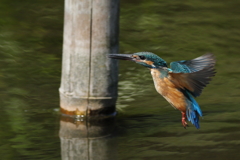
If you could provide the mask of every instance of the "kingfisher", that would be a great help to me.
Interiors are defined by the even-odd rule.
[[[132,61],[145,67],[149,69],[153,79],[155,88],[157,92],[163,96],[173,107],[181,112],[182,116],[181,121],[184,128],[188,127],[187,119],[189,121],[198,129],[200,128],[199,121],[199,117],[203,116],[201,109],[195,98],[201,95],[203,88],[211,81],[212,77],[216,75],[215,68],[216,59],[212,53],[208,53],[194,59],[190,60],[184,60],[172,62],[170,64],[170,68],[168,68],[167,62],[157,55],[153,53],[149,52],[139,52],[131,54],[109,54],[109,58]]]

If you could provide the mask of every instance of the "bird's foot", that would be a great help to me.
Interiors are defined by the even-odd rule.
[[[186,118],[186,113],[184,112],[182,112],[182,124],[185,129],[187,129],[185,128],[189,126],[188,125],[186,121],[187,117]]]

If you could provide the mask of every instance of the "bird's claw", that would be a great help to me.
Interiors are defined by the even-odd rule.
[[[187,117],[186,119],[186,115],[183,111],[182,114],[182,124],[185,129],[187,128],[185,127],[189,127],[186,121]]]
[[[184,119],[183,119],[182,117],[182,124],[185,129],[187,128],[185,127],[189,127],[184,117]]]

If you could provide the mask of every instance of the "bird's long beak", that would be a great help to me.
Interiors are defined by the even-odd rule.
[[[132,54],[109,54],[108,58],[109,57],[110,58],[124,60],[128,60],[132,61],[133,59]]]

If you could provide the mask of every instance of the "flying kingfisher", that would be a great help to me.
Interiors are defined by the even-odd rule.
[[[202,89],[208,84],[211,79],[216,73],[214,68],[216,61],[214,56],[210,53],[206,54],[194,59],[190,60],[184,60],[172,62],[170,64],[170,68],[168,68],[166,61],[165,61],[157,55],[150,52],[140,52],[132,54],[109,54],[109,58],[124,60],[128,60],[133,61],[145,67],[149,68],[154,82],[155,87],[158,93],[162,95],[173,107],[179,110],[182,114],[182,124],[185,129],[188,125],[186,120],[190,121],[198,130],[200,128],[199,121],[199,116],[202,116],[202,112],[199,105],[193,97],[198,97],[202,93]]]

